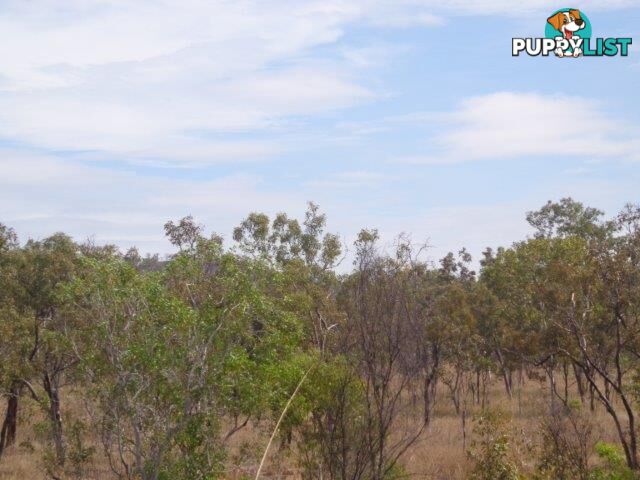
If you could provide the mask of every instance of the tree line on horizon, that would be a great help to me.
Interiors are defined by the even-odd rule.
[[[207,235],[191,216],[164,224],[165,233],[177,252],[161,263],[156,256],[141,257],[135,247],[124,253],[114,246],[77,243],[63,233],[20,243],[14,229],[0,223],[0,400],[4,403],[0,442],[0,465],[31,419],[21,416],[25,403],[35,407],[43,421],[38,423],[43,469],[50,478],[80,478],[96,457],[104,458],[115,478],[151,480],[225,478],[232,443],[240,431],[253,429],[267,447],[271,433],[305,479],[354,480],[394,480],[411,476],[402,457],[429,431],[438,397],[451,402],[466,434],[471,410],[483,412],[476,420],[478,441],[469,444],[473,480],[619,480],[639,478],[638,425],[640,410],[640,206],[630,205],[608,220],[601,211],[566,198],[526,214],[535,234],[508,247],[485,250],[477,273],[467,250],[448,254],[436,264],[425,259],[423,247],[400,235],[390,253],[381,247],[377,230],[363,228],[354,244],[353,268],[345,274],[335,271],[345,249],[337,235],[325,232],[326,218],[312,202],[301,222],[286,215],[249,214],[233,232],[233,244],[227,247],[218,234]],[[526,469],[514,461],[500,415],[492,411],[488,390],[495,378],[514,403],[519,386],[528,378],[545,384],[546,406],[540,440]],[[616,433],[615,444],[598,443],[591,435],[589,412],[604,410]]]

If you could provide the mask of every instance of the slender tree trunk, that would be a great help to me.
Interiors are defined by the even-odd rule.
[[[432,411],[435,404],[438,378],[439,358],[439,350],[437,345],[432,345],[431,350],[431,366],[428,373],[425,376],[423,389],[423,393],[424,413],[423,411],[425,425],[429,426],[432,419]]]
[[[481,407],[484,411],[486,405],[488,404],[488,400],[487,383],[491,381],[491,372],[489,371],[485,371],[482,378],[482,398]]]
[[[461,416],[462,424],[463,445],[463,452],[466,452],[467,444],[467,435],[466,420],[467,414],[466,407],[464,407],[462,411],[462,418]]]
[[[423,410],[424,416],[423,418],[426,425],[430,425],[432,418],[432,411],[435,403],[436,395],[436,390],[437,380],[434,375],[429,375],[425,377],[425,381],[423,393]]]
[[[550,367],[547,371],[548,371],[549,386],[550,404],[550,411],[553,412],[555,411],[556,395],[557,394],[556,387],[555,375],[554,371],[554,367]]]
[[[605,396],[608,401],[611,401],[611,390],[610,386],[608,382],[605,382]]]
[[[511,375],[505,363],[504,358],[500,349],[501,348],[496,348],[496,352],[501,369],[504,382],[506,392],[511,400],[513,396],[512,393]]]
[[[565,362],[563,362],[563,370],[564,392],[564,401],[565,405],[567,405],[569,400],[569,375],[568,364]]]
[[[59,388],[57,384],[57,380],[52,381],[48,373],[44,373],[43,385],[49,400],[49,407],[48,412],[52,430],[52,434],[56,455],[56,460],[59,465],[64,465],[66,452],[66,448],[64,436],[62,419],[60,407]]]
[[[585,402],[585,387],[582,373],[580,371],[574,362],[572,362],[573,369],[577,387],[581,402],[583,406]]]
[[[5,416],[0,433],[0,458],[4,452],[5,449],[15,443],[17,427],[18,408],[19,404],[20,388],[18,384],[14,382],[11,387],[7,401]]]

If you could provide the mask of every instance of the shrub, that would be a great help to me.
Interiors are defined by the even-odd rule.
[[[627,466],[624,455],[617,446],[603,442],[598,442],[595,448],[598,456],[603,464],[593,469],[590,476],[590,480],[634,480],[638,478]]]
[[[475,465],[470,476],[470,480],[519,480],[523,478],[519,473],[518,467],[513,457],[509,424],[503,413],[496,411],[492,412],[484,412],[475,419],[476,423],[473,433],[476,438],[473,440],[469,454]]]

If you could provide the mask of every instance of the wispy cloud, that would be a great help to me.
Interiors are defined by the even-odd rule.
[[[252,0],[225,1],[193,0],[140,1],[107,0],[33,1],[9,0],[2,5],[0,28],[6,41],[0,45],[0,137],[51,150],[97,151],[125,161],[191,165],[261,159],[282,151],[287,146],[275,136],[269,144],[249,139],[241,143],[219,138],[230,132],[255,132],[280,126],[293,118],[307,117],[372,101],[381,95],[369,86],[362,69],[387,62],[390,46],[376,45],[365,48],[343,43],[346,30],[355,24],[376,28],[438,27],[451,15],[507,15],[548,8],[548,1],[536,0],[515,3],[504,0],[449,1],[419,0]],[[638,3],[630,0],[607,1],[607,9],[628,6]],[[585,7],[597,7],[597,2],[586,1]]]
[[[90,236],[126,247],[134,243],[146,251],[169,251],[162,234],[163,221],[190,213],[216,231],[226,234],[250,210],[301,212],[307,199],[317,200],[327,211],[332,227],[349,238],[362,226],[379,227],[388,239],[400,231],[414,231],[416,240],[429,237],[437,255],[464,245],[479,249],[518,238],[524,230],[522,212],[547,200],[570,194],[611,205],[634,198],[633,175],[571,189],[566,178],[592,180],[602,169],[589,173],[570,161],[545,175],[562,177],[562,182],[510,206],[503,196],[484,199],[459,194],[475,182],[474,176],[490,158],[512,163],[527,155],[598,162],[639,159],[638,128],[612,114],[608,104],[593,102],[597,96],[506,92],[475,96],[483,86],[464,87],[463,72],[476,71],[483,76],[511,73],[513,63],[497,54],[486,64],[430,47],[440,30],[442,40],[458,45],[484,41],[485,22],[518,16],[534,20],[555,7],[545,0],[464,0],[71,0],[2,1],[0,25],[5,41],[0,46],[0,220],[16,227],[23,237],[40,237],[62,228],[80,240]],[[477,163],[462,175],[459,167],[433,169],[383,163],[401,151],[407,163]],[[580,6],[588,11],[638,6],[636,0],[584,1]],[[524,72],[505,88],[532,88]],[[556,84],[559,91],[575,91],[581,80]],[[450,26],[459,20],[466,25],[464,34],[452,36]],[[422,88],[432,77],[438,88]],[[447,71],[449,58],[459,71]],[[603,71],[618,64],[601,62]],[[445,112],[430,105],[448,105]]]
[[[346,107],[371,99],[375,96],[354,77],[358,61],[337,55],[319,60],[310,53],[316,47],[333,44],[340,39],[346,24],[362,16],[361,7],[344,2],[281,2],[172,0],[164,2],[80,1],[7,2],[0,16],[0,28],[10,41],[0,46],[0,135],[11,140],[54,150],[102,151],[132,162],[158,159],[159,163],[196,164],[263,157],[279,150],[280,146],[259,144],[247,139],[244,145],[220,140],[220,133],[260,130],[273,127],[288,117],[310,115]]]
[[[415,164],[437,164],[499,159],[514,159],[533,156],[547,156],[560,159],[578,156],[588,159],[603,158],[634,161],[639,159],[640,143],[637,139],[640,127],[631,126],[606,114],[602,107],[591,100],[577,96],[501,92],[470,98],[463,101],[454,111],[441,114],[439,118],[444,128],[442,132],[432,137],[429,142],[433,147],[428,153],[401,157],[397,161]]]

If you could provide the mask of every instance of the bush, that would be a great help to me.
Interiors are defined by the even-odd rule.
[[[590,480],[634,480],[639,478],[627,467],[625,458],[623,454],[617,446],[603,442],[598,442],[595,447],[597,455],[603,464],[593,469],[591,473]]]
[[[541,440],[535,478],[539,480],[590,480],[589,457],[593,447],[592,434],[592,425],[589,419],[581,411],[579,405],[562,406],[553,410],[542,422],[540,427],[541,435]]]
[[[523,478],[520,474],[512,453],[511,437],[509,433],[509,423],[502,412],[484,412],[475,419],[476,423],[473,433],[477,438],[473,440],[469,454],[475,465],[470,476],[470,480],[519,480]]]

